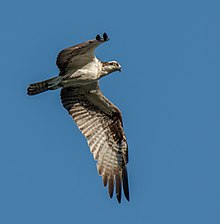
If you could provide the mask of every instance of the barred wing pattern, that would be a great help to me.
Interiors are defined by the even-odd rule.
[[[62,50],[58,55],[56,63],[60,71],[60,76],[66,75],[67,71],[71,71],[72,73],[87,64],[91,62],[95,56],[94,53],[95,49],[101,44],[109,40],[109,39],[106,33],[104,33],[102,38],[98,35],[97,34],[96,39],[90,40]]]
[[[105,187],[108,183],[108,189],[110,197],[112,198],[115,184],[116,188],[116,195],[120,204],[121,199],[121,189],[123,184],[124,195],[129,201],[129,192],[126,165],[128,161],[128,149],[125,135],[123,130],[121,113],[118,108],[111,103],[107,98],[105,98],[99,88],[98,83],[92,84],[80,87],[75,87],[63,88],[61,91],[61,99],[64,107],[67,109],[79,128],[86,138],[91,151],[93,154],[95,160],[97,160],[97,166],[98,172],[102,177],[104,185]]]

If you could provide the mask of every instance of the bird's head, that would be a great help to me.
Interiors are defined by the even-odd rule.
[[[118,62],[114,61],[109,61],[111,62],[102,62],[102,75],[100,76],[104,76],[108,74],[116,71],[120,71],[121,73],[121,66]]]

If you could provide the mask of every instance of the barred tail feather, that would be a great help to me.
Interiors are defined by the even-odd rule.
[[[35,95],[43,92],[48,90],[48,85],[47,81],[41,81],[43,82],[33,83],[35,84],[30,84],[27,90],[27,94],[30,95]]]
[[[62,78],[63,77],[59,76],[57,77],[43,81],[31,84],[29,86],[27,90],[27,94],[30,95],[34,95],[44,92],[48,90],[55,89],[59,88],[59,86],[58,86],[62,79]]]

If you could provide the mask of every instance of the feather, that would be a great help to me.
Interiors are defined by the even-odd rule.
[[[129,191],[128,180],[127,171],[126,167],[125,167],[122,172],[123,186],[124,194],[127,200],[129,201],[130,200],[129,197]]]
[[[107,175],[105,173],[102,177],[104,186],[106,187],[107,185],[107,180],[108,182]]]
[[[119,203],[121,203],[121,174],[117,174],[116,177],[116,196]]]
[[[114,186],[114,180],[113,175],[110,175],[108,182],[108,189],[110,198],[114,197],[113,196]]]

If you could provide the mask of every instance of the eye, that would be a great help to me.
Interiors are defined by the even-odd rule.
[[[114,62],[111,62],[110,65],[117,66],[118,66],[118,63]]]
[[[116,62],[110,62],[109,64],[116,67],[119,67],[119,64]]]

